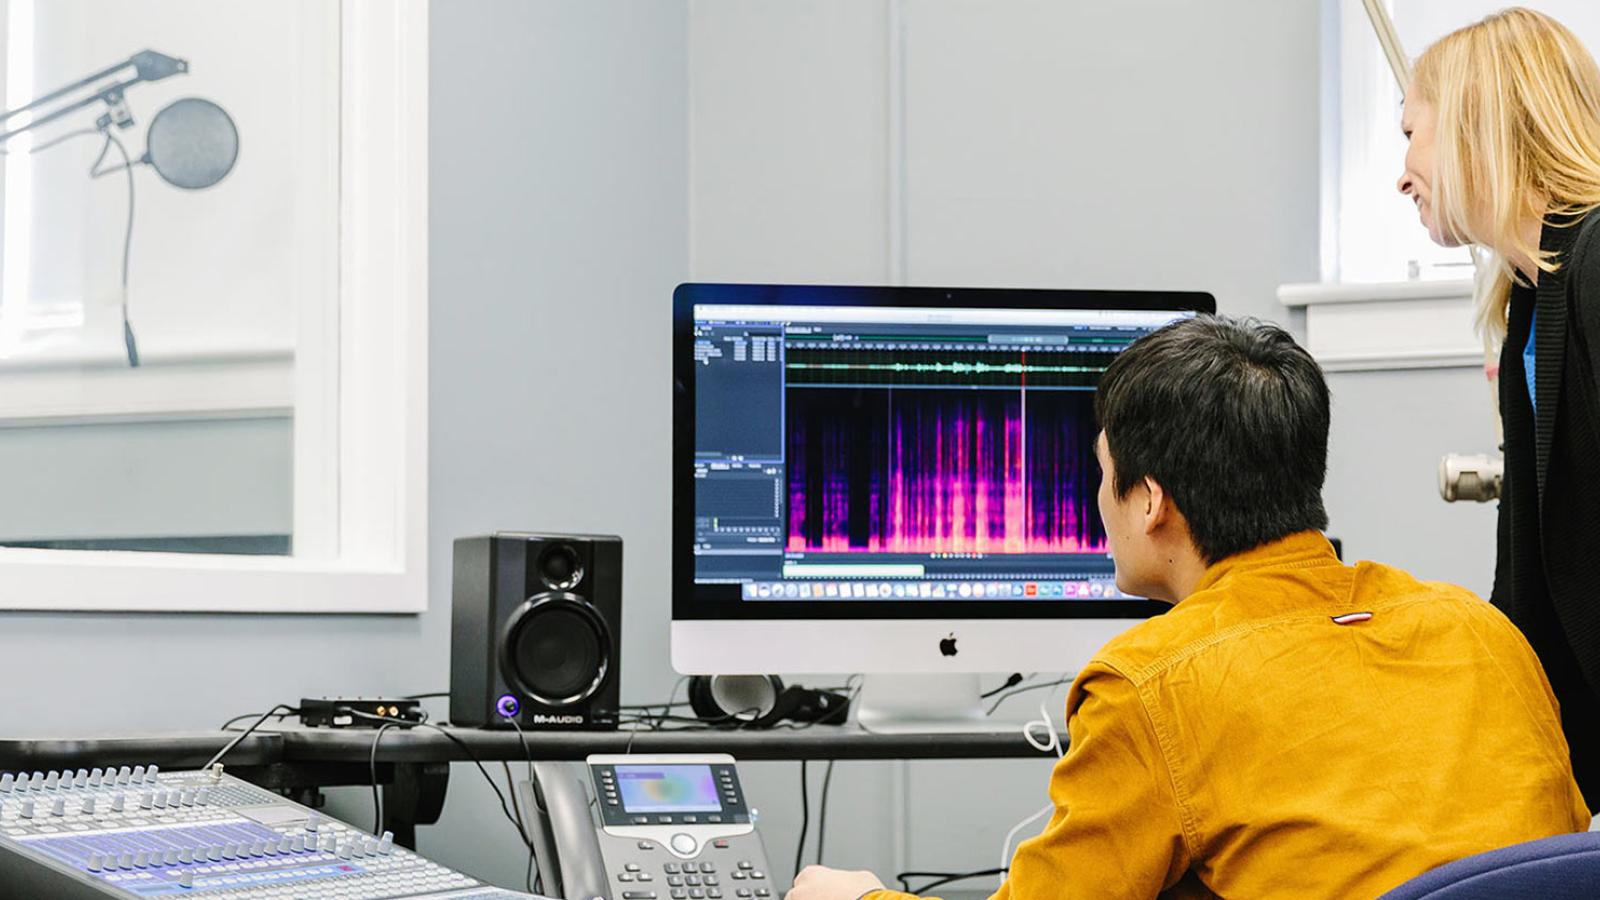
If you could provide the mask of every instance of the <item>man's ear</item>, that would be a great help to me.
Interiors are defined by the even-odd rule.
[[[1151,534],[1172,520],[1176,511],[1170,496],[1166,494],[1164,488],[1150,476],[1144,476],[1144,486],[1147,492],[1147,505],[1144,515],[1144,530],[1146,534]]]

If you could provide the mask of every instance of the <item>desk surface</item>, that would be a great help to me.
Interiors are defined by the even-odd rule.
[[[1009,758],[1038,758],[1045,755],[1028,744],[1018,731],[989,734],[877,734],[851,726],[819,725],[803,729],[733,730],[696,729],[626,730],[603,732],[526,732],[527,751],[514,730],[449,729],[483,761],[547,760],[576,760],[592,753],[728,753],[740,760],[840,759],[847,760]],[[367,762],[372,751],[376,730],[278,729],[286,761]],[[387,731],[378,743],[377,759],[390,762],[463,761],[469,758],[454,742],[430,728]]]
[[[536,760],[573,760],[591,753],[643,753],[724,752],[742,760],[840,759],[845,760],[1014,758],[1044,757],[1016,732],[985,734],[877,734],[851,726],[817,726],[803,729],[735,730],[685,729],[655,731],[625,730],[602,732],[527,732],[528,750]],[[65,738],[0,738],[0,770],[40,770],[154,763],[170,770],[201,766],[237,733],[213,731],[114,735]],[[231,751],[224,764],[243,767],[305,764],[368,763],[377,731],[373,729],[275,728],[254,733]],[[459,746],[431,728],[386,731],[379,742],[377,757],[382,762],[466,761],[469,757]],[[517,761],[527,757],[515,731],[450,728],[450,732],[483,761]]]

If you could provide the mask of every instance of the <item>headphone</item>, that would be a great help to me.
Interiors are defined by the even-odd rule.
[[[693,711],[701,719],[738,728],[768,728],[786,719],[794,722],[843,724],[849,717],[850,696],[843,693],[794,685],[786,686],[777,675],[692,676],[688,685],[688,696]]]

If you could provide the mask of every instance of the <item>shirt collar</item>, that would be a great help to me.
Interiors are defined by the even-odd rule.
[[[1331,544],[1323,534],[1313,529],[1284,537],[1223,559],[1209,566],[1195,589],[1196,593],[1214,586],[1230,574],[1264,568],[1313,564],[1339,564],[1338,558]]]

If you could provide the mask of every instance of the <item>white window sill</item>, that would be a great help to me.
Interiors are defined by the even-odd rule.
[[[229,346],[149,348],[142,353],[140,368],[128,368],[125,357],[113,351],[77,352],[0,360],[0,427],[128,421],[165,421],[247,416],[287,416],[293,414],[294,356],[291,348],[280,346]]]
[[[1315,283],[1282,285],[1277,297],[1286,307],[1306,309],[1306,347],[1327,372],[1437,368],[1482,368],[1485,359],[1483,343],[1475,331],[1471,279],[1364,284]]]

